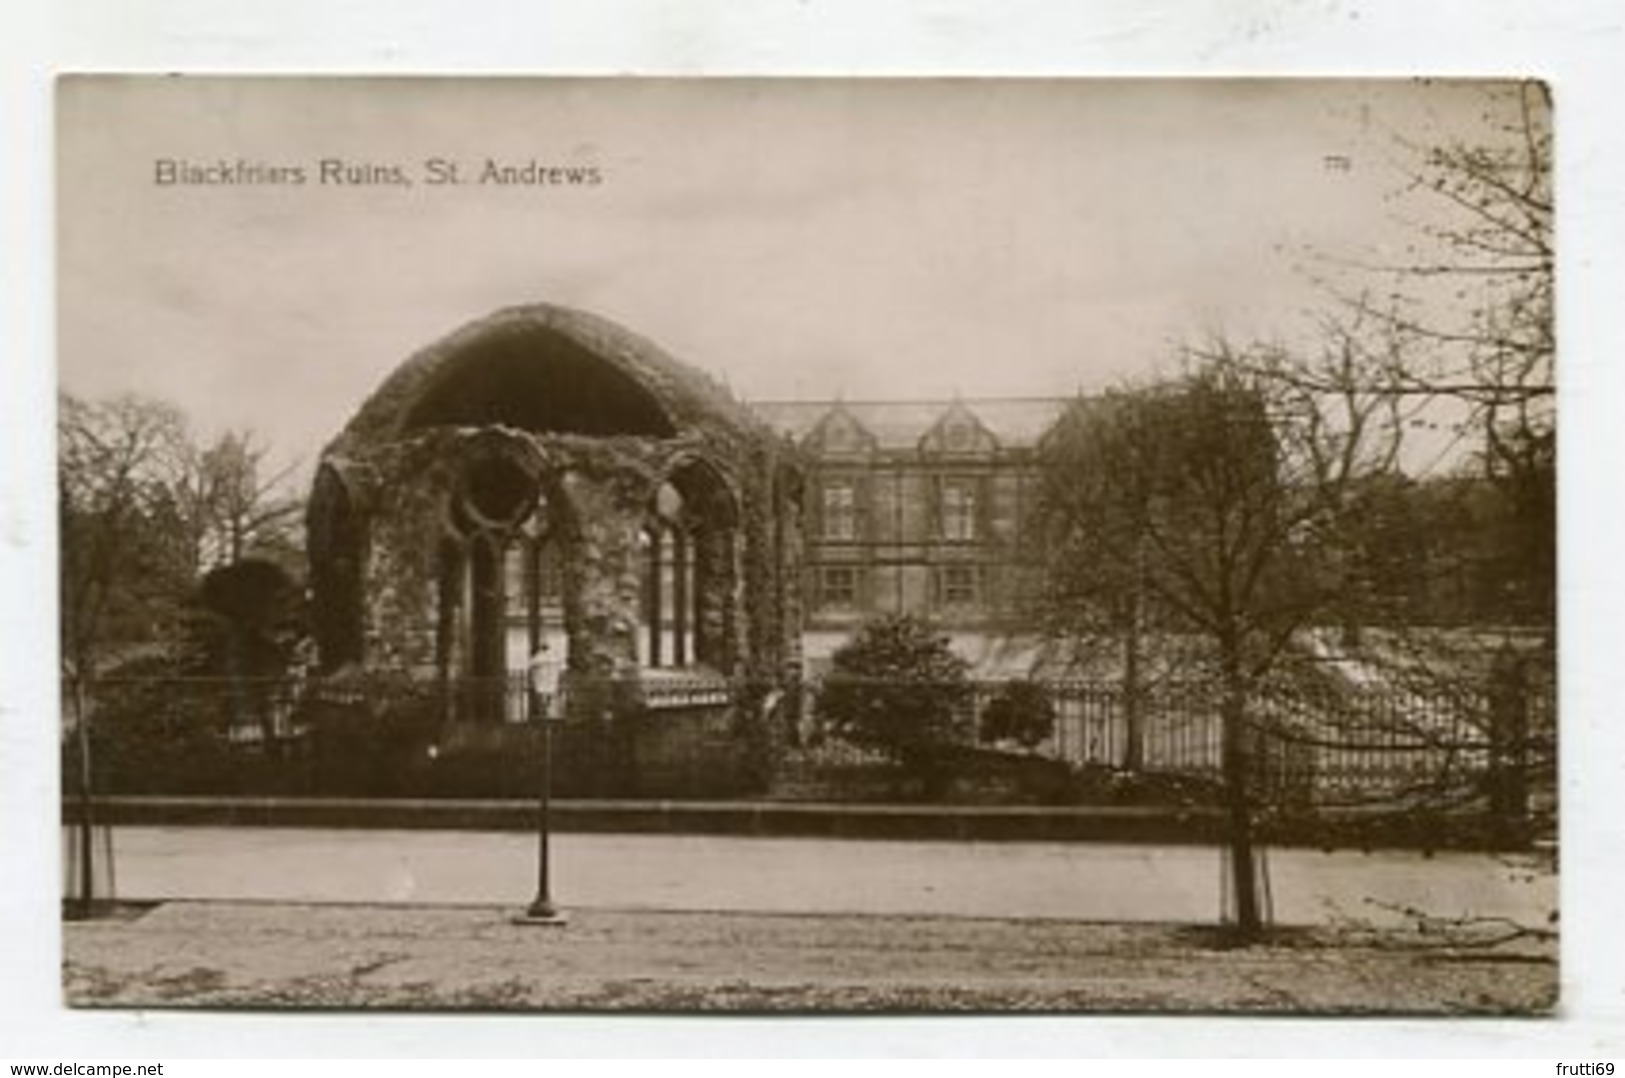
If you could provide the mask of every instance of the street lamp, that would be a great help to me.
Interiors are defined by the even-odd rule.
[[[550,863],[551,738],[553,724],[564,716],[559,690],[561,674],[559,664],[550,658],[548,645],[545,640],[539,646],[529,665],[527,680],[532,721],[538,725],[538,808],[537,831],[538,839],[537,894],[524,913],[514,918],[514,923],[524,925],[562,926],[569,918],[552,902],[549,873]]]

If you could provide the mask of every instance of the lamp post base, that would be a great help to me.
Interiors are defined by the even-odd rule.
[[[563,911],[558,909],[549,901],[539,899],[531,904],[524,912],[513,917],[511,922],[516,925],[531,926],[562,926],[568,923],[568,915]]]

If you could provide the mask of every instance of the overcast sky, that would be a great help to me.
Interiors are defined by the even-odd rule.
[[[1354,254],[1405,240],[1397,133],[1421,142],[1476,133],[1485,99],[1481,86],[1358,81],[758,82],[187,80],[71,79],[59,88],[60,377],[63,388],[92,397],[131,389],[178,402],[202,433],[251,426],[283,456],[311,458],[403,357],[460,325],[505,305],[542,300],[585,308],[619,322],[722,377],[744,398],[1005,396],[1069,394],[1169,364],[1176,342],[1220,330],[1237,338],[1293,334],[1306,312],[1324,304],[1300,270],[1305,251]],[[306,184],[157,184],[159,160],[304,169]],[[603,182],[584,188],[476,183],[485,161],[597,168]],[[322,158],[402,169],[411,186],[321,184]],[[459,164],[464,184],[431,186],[422,162],[439,157]]]

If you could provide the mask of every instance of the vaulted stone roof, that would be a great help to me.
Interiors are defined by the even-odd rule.
[[[668,438],[698,433],[731,435],[768,433],[766,427],[706,373],[672,356],[656,344],[604,318],[579,310],[548,303],[509,307],[465,325],[406,359],[368,398],[328,450],[340,452],[400,439],[415,429],[439,425],[503,425],[527,430],[610,436],[627,435]]]

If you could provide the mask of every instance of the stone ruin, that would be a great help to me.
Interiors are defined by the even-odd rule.
[[[723,768],[765,718],[751,705],[794,676],[800,667],[800,474],[793,450],[709,377],[624,329],[596,316],[550,304],[507,308],[468,325],[413,355],[382,383],[322,454],[309,503],[307,525],[315,634],[322,673],[401,676],[434,688],[446,742],[495,744],[527,716],[523,679],[529,657],[545,641],[565,657],[566,730],[611,746],[611,789],[647,792],[705,772],[708,754]]]

